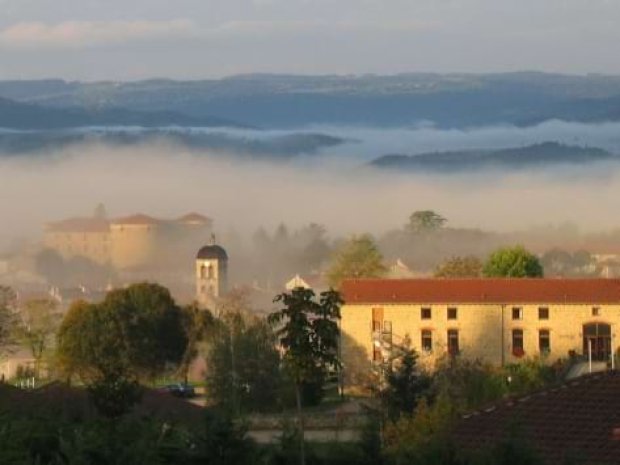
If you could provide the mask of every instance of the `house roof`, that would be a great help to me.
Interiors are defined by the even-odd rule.
[[[178,222],[185,223],[210,224],[212,221],[211,219],[203,215],[193,212],[191,212],[177,219]]]
[[[46,230],[54,232],[71,232],[86,233],[93,232],[91,233],[108,232],[110,224],[108,220],[101,218],[96,218],[90,217],[86,218],[76,217],[55,222],[51,222],[46,225]]]
[[[503,278],[472,278],[468,279],[376,279],[345,280],[341,289],[344,300],[347,304],[431,303],[497,303],[501,304],[554,303],[597,303],[604,304],[615,303],[620,304],[620,279],[556,279],[528,278],[515,279]]]
[[[537,453],[548,464],[564,463],[565,458],[578,459],[578,463],[589,464],[618,463],[620,456],[620,372],[608,372],[579,378],[563,385],[518,398],[507,399],[482,410],[468,414],[458,422],[452,435],[457,449],[469,452],[480,451],[489,445],[509,438],[515,434]]]
[[[136,214],[129,216],[115,219],[111,222],[114,224],[131,225],[152,225],[161,223],[161,220],[159,220],[147,215],[138,213],[140,214]]]

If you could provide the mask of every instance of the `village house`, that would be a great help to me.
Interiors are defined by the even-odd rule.
[[[345,303],[341,311],[342,354],[345,371],[365,370],[388,362],[407,346],[420,353],[420,363],[430,368],[441,358],[458,355],[487,362],[499,366],[529,357],[540,357],[551,363],[559,359],[582,355],[603,363],[613,363],[611,355],[617,351],[616,333],[620,325],[620,279],[473,279],[366,279],[345,281],[341,289]],[[360,379],[353,372],[346,379]]]

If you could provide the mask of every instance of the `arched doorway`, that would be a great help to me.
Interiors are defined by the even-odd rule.
[[[583,354],[588,357],[589,350],[589,346],[591,343],[592,359],[595,360],[605,361],[610,359],[611,351],[611,327],[609,324],[601,323],[592,323],[583,325]]]

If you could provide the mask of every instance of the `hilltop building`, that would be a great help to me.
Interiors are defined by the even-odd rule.
[[[178,257],[183,250],[190,256],[202,237],[211,232],[212,220],[196,213],[191,213],[176,219],[159,219],[143,214],[137,214],[120,218],[108,219],[99,206],[92,217],[71,218],[46,224],[44,235],[44,244],[46,248],[56,251],[63,259],[67,260],[76,257],[83,257],[102,265],[110,265],[119,270],[131,270],[145,268],[155,264],[161,265]]]
[[[228,280],[228,256],[226,250],[215,243],[215,237],[212,235],[211,243],[201,248],[196,255],[195,267],[196,281],[196,299],[202,306],[213,308],[218,299],[227,292]]]
[[[341,310],[342,352],[346,371],[367,370],[373,365],[380,366],[388,362],[404,346],[408,345],[420,354],[420,362],[431,368],[440,359],[458,354],[473,359],[480,359],[498,366],[519,361],[526,357],[542,357],[551,362],[571,356],[591,354],[594,361],[609,361],[618,348],[616,334],[620,325],[620,279],[485,279],[377,279],[345,281],[342,288],[345,304]],[[351,373],[350,379],[358,379],[361,373]]]

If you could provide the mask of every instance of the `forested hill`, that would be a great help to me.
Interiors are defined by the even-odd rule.
[[[552,119],[581,122],[620,121],[620,77],[597,75],[575,76],[529,72],[498,74],[424,74],[337,76],[244,75],[220,79],[196,81],[150,80],[131,82],[67,82],[59,80],[19,81],[0,81],[0,97],[16,101],[57,108],[70,108],[104,112],[100,117],[112,122],[121,117],[119,108],[134,112],[165,112],[158,116],[150,115],[155,121],[169,121],[171,111],[180,125],[190,117],[198,118],[215,117],[262,127],[288,128],[316,124],[340,124],[382,126],[405,126],[429,121],[439,127],[462,128],[500,124],[528,126]]]
[[[425,171],[452,172],[474,170],[485,168],[510,168],[514,169],[562,164],[585,164],[600,161],[620,161],[620,157],[600,148],[574,146],[551,142],[536,144],[523,147],[489,150],[470,150],[424,153],[416,155],[405,155],[399,154],[385,155],[370,162],[370,166],[383,169],[403,171]]]
[[[0,128],[27,130],[40,129],[48,130],[96,126],[130,126],[151,127],[174,126],[227,127],[245,127],[241,124],[206,115],[202,116],[189,116],[169,111],[156,111],[150,112],[129,110],[115,107],[91,109],[76,107],[49,107],[18,102],[6,99],[0,97]]]

